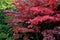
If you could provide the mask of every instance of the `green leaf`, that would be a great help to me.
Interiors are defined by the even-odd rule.
[[[8,37],[6,40],[14,40],[12,37]]]
[[[0,32],[0,38],[7,38],[8,36],[8,35],[2,32],[1,34]]]
[[[7,16],[4,18],[8,19],[9,18],[13,18],[13,16]]]

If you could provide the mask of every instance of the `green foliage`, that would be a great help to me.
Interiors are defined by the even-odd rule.
[[[11,38],[13,33],[14,32],[10,30],[8,26],[8,25],[9,24],[4,22],[5,18],[12,18],[10,17],[5,17],[4,15],[4,11],[3,13],[4,9],[0,9],[0,40],[13,40],[13,38]]]
[[[5,19],[12,18],[14,17],[12,16],[6,16]]]
[[[11,3],[11,0],[0,0],[0,9],[4,9],[5,11],[5,9],[13,6]]]
[[[7,17],[3,15],[6,13],[2,12],[7,9],[11,9],[14,10],[15,12],[16,8],[14,8],[12,4],[11,5],[11,0],[0,0],[0,40],[14,40],[12,36],[13,32],[14,31],[10,30],[8,26],[9,24],[4,22],[5,19],[12,18],[12,16],[7,16]],[[13,9],[11,8],[13,7]]]
[[[4,14],[3,10],[0,10],[0,23],[1,25],[4,21]]]
[[[4,24],[0,24],[0,39],[10,37],[11,37],[13,33],[7,26],[9,25]]]
[[[7,38],[9,36],[7,34],[2,32],[1,34],[0,32],[0,38]]]
[[[11,8],[7,8],[13,10],[14,11],[18,11],[18,9],[14,7],[9,7]]]
[[[14,40],[12,37],[8,37],[6,40]]]
[[[60,5],[60,2],[58,2],[58,5]]]

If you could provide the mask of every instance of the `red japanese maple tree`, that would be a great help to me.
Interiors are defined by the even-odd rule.
[[[5,11],[5,12],[9,12],[6,14],[5,15],[5,16],[9,16],[9,15],[14,17],[10,19],[5,20],[7,21],[8,20],[9,23],[10,21],[9,27],[13,27],[10,29],[14,31],[13,37],[14,35],[15,40],[16,38],[20,38],[21,40],[24,39],[22,40],[29,40],[27,39],[34,40],[56,40],[55,36],[56,37],[55,35],[57,34],[60,35],[60,32],[56,30],[58,30],[58,27],[60,23],[60,10],[58,11],[57,12],[58,6],[58,4],[59,0],[13,0],[12,3],[18,10],[18,12],[16,12],[9,10],[10,11],[6,10]],[[11,14],[7,14],[9,13],[10,13]],[[59,30],[60,30],[60,29],[59,28]],[[57,33],[56,34],[56,32],[57,32]],[[41,37],[41,38],[40,39],[40,37]],[[58,37],[58,39],[59,39],[59,38]],[[21,39],[21,38],[22,38],[22,39]]]

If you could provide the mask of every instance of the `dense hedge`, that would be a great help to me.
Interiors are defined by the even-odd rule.
[[[60,0],[1,0],[3,1],[0,0],[0,40],[60,40],[59,36],[60,38]]]

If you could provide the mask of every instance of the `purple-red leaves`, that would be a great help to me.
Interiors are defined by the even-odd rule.
[[[55,33],[51,32],[54,30],[55,31],[54,29],[48,29],[47,28],[47,27],[51,28],[49,27],[53,26],[53,28],[56,26],[59,26],[56,24],[60,22],[60,13],[56,10],[58,6],[58,1],[60,0],[13,0],[12,2],[14,5],[18,10],[18,12],[10,11],[12,10],[8,11],[9,10],[4,11],[8,14],[5,14],[5,16],[13,16],[13,18],[5,20],[8,21],[9,21],[11,22],[9,23],[12,28],[11,28],[14,32],[13,36],[15,37],[13,38],[19,38],[19,34],[17,33],[28,33],[27,35],[26,34],[23,38],[23,40],[28,40],[28,38],[29,38],[31,34],[30,35],[29,33],[31,32],[32,33],[36,33],[34,32],[39,33],[40,33],[44,36],[43,40],[48,40],[46,39],[51,40],[49,39],[54,40],[55,40],[55,36],[54,38],[53,35]],[[49,25],[51,22],[52,24],[53,25]],[[45,30],[41,30],[45,28],[46,28]],[[41,23],[46,23],[44,24],[43,24]],[[44,25],[46,24],[47,24],[48,25]],[[12,21],[10,21],[10,20],[11,20]],[[55,24],[55,25],[54,26],[54,24]],[[15,34],[16,33],[18,34]],[[29,37],[28,35],[29,34],[29,35]],[[32,36],[31,35],[31,37],[32,37]],[[34,38],[34,37],[33,36],[33,38]]]
[[[50,8],[38,7],[31,7],[30,10],[33,14],[38,15],[36,14],[45,15],[51,15],[55,12],[49,9]]]

